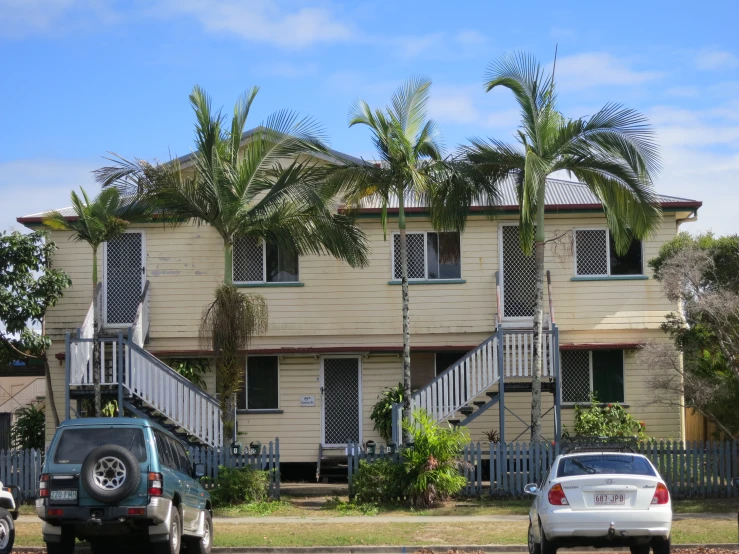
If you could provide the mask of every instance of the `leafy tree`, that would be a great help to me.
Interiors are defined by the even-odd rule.
[[[251,105],[258,91],[257,87],[249,89],[237,102],[229,126],[222,112],[213,110],[210,97],[197,85],[189,96],[195,115],[195,151],[183,166],[177,159],[165,164],[152,164],[136,159],[131,161],[115,156],[113,166],[102,168],[95,173],[103,187],[114,187],[136,196],[136,203],[146,206],[172,226],[189,220],[212,226],[223,239],[225,264],[224,285],[216,291],[214,302],[204,311],[201,329],[212,333],[208,341],[216,354],[216,374],[226,438],[233,426],[234,395],[243,379],[244,351],[251,336],[265,331],[267,312],[263,297],[254,294],[244,295],[232,287],[232,252],[234,241],[239,237],[250,236],[298,254],[329,254],[359,268],[367,264],[366,236],[355,226],[353,217],[334,211],[333,192],[326,183],[326,164],[316,160],[327,154],[318,125],[309,118],[300,118],[290,111],[280,111],[268,118],[266,122],[246,135],[244,131]],[[215,321],[224,314],[240,314],[236,322]]]
[[[51,268],[51,258],[57,246],[43,232],[32,232],[25,235],[15,232],[8,234],[2,232],[0,236],[0,321],[4,329],[0,331],[0,368],[15,361],[31,358],[43,358],[45,367],[47,396],[56,426],[60,423],[54,400],[46,352],[51,344],[49,337],[32,329],[31,326],[42,322],[48,308],[55,305],[72,281],[62,270]]]
[[[594,394],[591,394],[589,406],[575,405],[574,436],[587,437],[635,437],[640,440],[647,439],[645,422],[637,420],[619,404],[610,403],[605,405],[599,402]],[[565,439],[571,438],[569,432],[566,428],[563,434]]]
[[[43,410],[35,406],[29,406],[19,410],[16,421],[12,426],[10,430],[10,439],[11,447],[17,449],[36,449],[43,450],[45,443],[44,437],[45,427],[45,415]]]
[[[410,79],[401,85],[392,96],[390,105],[383,110],[378,109],[372,110],[365,101],[359,101],[350,109],[349,126],[364,125],[369,129],[380,163],[345,164],[334,171],[332,181],[343,196],[349,207],[359,207],[368,199],[377,200],[382,207],[381,221],[385,233],[387,229],[387,208],[393,202],[398,202],[398,221],[401,273],[401,294],[403,321],[403,352],[404,420],[410,420],[411,377],[410,372],[410,328],[408,274],[408,262],[405,203],[412,198],[419,198],[434,186],[434,182],[445,174],[446,168],[442,160],[442,151],[435,123],[426,117],[431,81],[421,77]]]
[[[100,383],[101,375],[101,365],[99,335],[100,308],[98,301],[98,289],[97,256],[100,245],[122,234],[132,222],[148,220],[149,214],[143,205],[124,200],[117,189],[103,190],[98,196],[91,200],[84,189],[80,186],[81,198],[72,190],[71,199],[75,217],[67,217],[57,211],[47,213],[43,224],[52,229],[70,232],[74,241],[88,243],[92,249],[93,319],[93,374],[95,417],[101,417],[102,407]]]
[[[541,441],[541,394],[544,269],[546,235],[544,218],[547,177],[556,171],[565,171],[584,184],[601,201],[618,253],[625,253],[633,239],[642,239],[648,236],[660,222],[661,215],[653,189],[652,179],[659,166],[659,158],[653,132],[645,117],[637,112],[612,103],[607,104],[590,117],[569,120],[558,109],[554,73],[548,74],[532,56],[521,53],[505,55],[491,64],[486,76],[486,92],[502,86],[512,92],[520,108],[522,125],[517,134],[518,146],[494,139],[473,139],[470,145],[461,148],[457,162],[470,166],[456,178],[444,180],[437,193],[436,223],[463,228],[470,206],[477,202],[490,203],[502,183],[512,180],[516,187],[520,212],[519,231],[523,254],[535,256],[536,280],[533,335],[531,437],[533,441]]]
[[[208,359],[202,358],[181,358],[167,360],[167,364],[181,375],[203,390],[207,389],[204,376],[209,370],[209,366]]]
[[[648,344],[640,354],[642,362],[653,368],[649,383],[660,403],[693,408],[713,422],[729,437],[739,437],[739,414],[736,409],[739,398],[739,235],[717,237],[710,232],[694,236],[682,232],[662,247],[658,256],[648,262],[668,299],[678,305],[679,311],[667,315],[661,328],[672,338],[673,344]],[[682,354],[682,361],[676,354]]]

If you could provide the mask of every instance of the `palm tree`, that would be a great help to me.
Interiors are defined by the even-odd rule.
[[[97,256],[100,245],[120,235],[132,222],[143,220],[147,214],[141,207],[124,200],[117,189],[105,189],[91,201],[85,190],[80,186],[82,198],[72,191],[70,196],[75,216],[69,219],[57,211],[48,212],[44,219],[44,224],[52,229],[71,232],[71,238],[77,242],[87,242],[92,249],[93,319],[93,376],[95,417],[100,417],[102,413],[100,382],[101,376],[101,366],[99,336],[100,309],[97,291],[98,285]]]
[[[544,216],[547,176],[556,171],[566,171],[584,184],[601,201],[618,254],[625,253],[633,239],[643,239],[653,231],[662,218],[653,187],[653,176],[659,169],[659,156],[652,129],[644,115],[615,103],[607,104],[592,116],[578,119],[566,119],[557,108],[554,73],[548,75],[531,55],[519,53],[505,55],[490,65],[486,78],[486,92],[501,86],[512,91],[521,111],[521,127],[517,134],[518,146],[496,140],[473,139],[470,146],[461,147],[457,162],[469,165],[462,173],[464,178],[446,180],[436,192],[436,224],[462,228],[471,204],[490,200],[505,181],[511,179],[516,187],[520,212],[519,230],[522,250],[527,255],[535,254],[536,280],[533,335],[531,434],[532,442],[541,440],[541,396],[544,258],[546,241]]]
[[[266,305],[260,295],[244,295],[232,287],[232,250],[236,238],[249,236],[298,254],[329,254],[360,268],[368,263],[365,234],[354,225],[354,217],[334,211],[332,193],[325,181],[327,166],[316,160],[327,154],[318,125],[308,117],[300,119],[292,112],[280,111],[268,118],[264,124],[245,135],[244,130],[251,105],[258,91],[257,87],[249,89],[237,102],[229,126],[222,114],[212,109],[210,97],[197,85],[189,96],[196,117],[195,150],[187,160],[153,165],[141,160],[113,159],[115,165],[98,170],[97,179],[105,187],[113,186],[136,196],[137,202],[147,206],[168,222],[192,221],[212,226],[223,239],[225,263],[224,285],[217,290],[215,302],[205,310],[200,335],[208,335],[216,357],[217,387],[222,407],[225,438],[233,427],[233,398],[243,379],[243,352],[252,336],[266,330]],[[240,322],[224,322],[225,314],[238,314]]]
[[[387,233],[387,208],[395,199],[398,203],[398,226],[401,269],[401,286],[403,325],[403,388],[404,419],[410,421],[411,376],[410,371],[410,328],[405,204],[408,199],[421,197],[432,187],[434,181],[443,169],[442,151],[435,123],[427,118],[427,109],[431,80],[420,77],[410,79],[401,85],[392,96],[391,105],[382,110],[372,110],[366,102],[360,100],[350,109],[349,126],[364,125],[369,128],[380,163],[347,164],[336,168],[331,178],[336,190],[340,190],[348,207],[358,208],[367,199],[377,200],[382,207],[382,230]]]

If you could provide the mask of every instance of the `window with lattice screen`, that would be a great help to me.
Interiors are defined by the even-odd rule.
[[[408,276],[409,280],[461,279],[461,250],[459,233],[453,232],[411,232],[406,234],[406,239],[408,259]],[[400,235],[396,232],[393,236],[393,277],[396,281],[401,279]]]
[[[289,282],[297,282],[299,278],[298,265],[298,255],[293,251],[267,243],[256,237],[246,236],[235,238],[233,246],[233,283]]]
[[[502,230],[503,279],[503,309],[505,317],[533,317],[536,298],[536,282],[537,278],[535,256],[531,255],[525,255],[521,247],[521,241],[519,233],[519,227],[515,225],[503,225]]]
[[[587,403],[592,391],[600,402],[616,402],[621,403],[625,401],[623,350],[614,349],[589,351],[585,350],[568,350],[560,352],[561,368],[561,391],[563,403]]]
[[[574,230],[575,252],[575,275],[580,276],[638,275],[643,275],[642,254],[642,245],[640,240],[632,240],[627,252],[622,255],[617,254],[615,243],[608,229],[578,229]]]

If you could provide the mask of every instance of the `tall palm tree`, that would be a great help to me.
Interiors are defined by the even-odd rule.
[[[335,212],[331,188],[325,183],[327,164],[319,162],[317,157],[327,154],[318,125],[309,118],[301,118],[289,111],[276,112],[262,125],[245,135],[244,131],[251,105],[258,91],[257,86],[249,90],[237,100],[229,126],[223,114],[212,109],[210,97],[197,85],[189,96],[196,117],[194,153],[186,160],[153,165],[141,160],[113,159],[115,165],[98,170],[97,179],[105,187],[113,186],[136,196],[137,202],[147,206],[173,225],[189,220],[212,226],[223,239],[225,264],[224,285],[216,291],[216,300],[204,312],[200,335],[208,335],[216,357],[217,387],[223,412],[224,436],[228,437],[234,425],[233,416],[234,395],[243,380],[244,350],[252,336],[265,330],[267,313],[263,298],[258,295],[244,295],[233,288],[232,255],[234,240],[248,235],[298,254],[328,254],[359,267],[367,265],[367,249],[365,234],[356,227],[352,216]],[[240,322],[223,322],[220,314],[238,314]]]
[[[435,123],[427,118],[427,109],[431,80],[417,76],[408,80],[399,87],[391,97],[391,104],[383,110],[378,109],[372,110],[366,102],[360,100],[350,109],[349,126],[363,125],[369,128],[380,163],[347,164],[336,168],[330,179],[343,196],[347,206],[357,208],[367,199],[377,200],[382,207],[382,225],[385,234],[387,230],[387,208],[396,199],[398,204],[398,227],[401,268],[401,284],[403,331],[403,355],[404,417],[408,422],[411,416],[410,407],[411,384],[410,363],[410,327],[405,203],[410,199],[424,196],[443,169],[442,151]]]
[[[587,187],[601,201],[618,254],[625,253],[633,239],[643,239],[653,231],[662,218],[653,187],[653,176],[659,169],[659,155],[652,128],[643,114],[611,102],[591,116],[577,119],[566,119],[557,108],[554,74],[547,74],[533,56],[521,53],[505,55],[490,65],[486,77],[486,92],[498,87],[508,88],[513,94],[521,110],[521,127],[517,133],[518,146],[493,139],[472,139],[470,145],[461,148],[457,161],[468,165],[461,179],[447,179],[437,191],[435,204],[438,208],[435,217],[437,224],[463,227],[471,203],[488,200],[506,180],[512,180],[516,187],[520,212],[519,230],[522,250],[527,255],[535,254],[536,280],[533,337],[533,386],[531,416],[531,440],[541,440],[541,396],[544,258],[546,241],[544,216],[547,178],[553,172],[566,171]]]
[[[91,201],[85,190],[80,186],[81,198],[73,190],[70,195],[75,217],[69,219],[57,211],[48,212],[43,221],[46,226],[52,229],[71,232],[71,238],[77,242],[87,242],[92,249],[93,319],[93,354],[92,358],[93,368],[94,408],[96,417],[101,417],[102,411],[100,383],[101,375],[101,365],[99,335],[100,308],[97,295],[98,282],[97,259],[100,245],[120,235],[132,222],[144,220],[148,216],[142,206],[125,201],[116,189],[104,189]]]

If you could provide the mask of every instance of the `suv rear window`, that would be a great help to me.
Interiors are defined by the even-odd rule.
[[[80,464],[93,449],[106,444],[113,444],[129,449],[139,462],[147,462],[147,457],[143,431],[139,428],[127,428],[113,427],[105,428],[68,429],[63,430],[56,450],[54,459],[55,463],[68,464]]]
[[[595,474],[616,474],[650,476],[656,476],[651,464],[644,457],[621,454],[617,455],[584,455],[561,458],[557,473],[557,477],[565,477]]]

